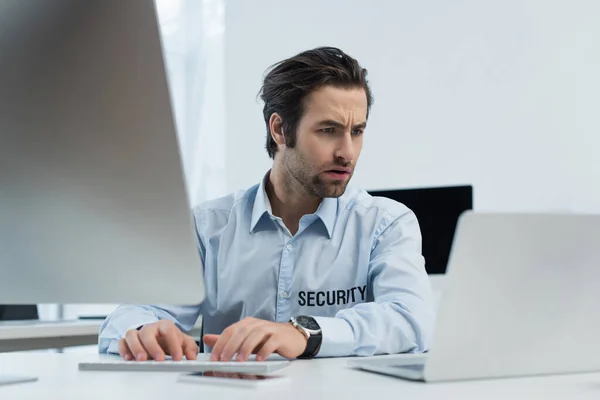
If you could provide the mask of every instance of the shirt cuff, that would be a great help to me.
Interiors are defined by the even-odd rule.
[[[329,317],[314,317],[314,318],[321,328],[322,334],[322,343],[319,351],[316,357],[340,357],[353,355],[355,344],[354,332],[350,324],[345,320],[341,318]]]
[[[146,319],[141,319],[125,328],[122,332],[119,332],[119,337],[116,339],[110,340],[109,344],[106,351],[108,353],[119,354],[118,340],[125,337],[127,331],[136,329],[140,326],[152,323],[159,321],[156,319],[144,318]]]
[[[106,350],[106,353],[111,354],[119,354],[118,341],[116,340],[111,340]]]

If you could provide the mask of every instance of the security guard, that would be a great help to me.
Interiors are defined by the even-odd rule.
[[[203,316],[203,344],[210,350],[212,360],[247,360],[252,353],[261,361],[273,352],[290,359],[425,351],[430,341],[434,315],[431,289],[421,252],[421,237],[418,222],[413,212],[403,205],[388,199],[372,197],[366,191],[348,186],[361,151],[372,98],[366,72],[355,59],[336,48],[322,47],[300,53],[273,66],[265,77],[261,91],[266,127],[266,150],[274,162],[260,183],[248,189],[203,204],[193,209],[199,250],[204,267],[207,298],[197,306],[121,305],[103,322],[99,338],[99,352],[118,353],[127,360],[164,360],[167,354],[175,360],[196,358],[198,348],[194,338],[182,333],[191,329],[199,316]]]

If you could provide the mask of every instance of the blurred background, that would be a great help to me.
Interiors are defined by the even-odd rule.
[[[418,2],[401,0],[396,1],[304,0],[300,2],[265,0],[156,0],[163,38],[170,85],[192,205],[258,183],[272,163],[264,149],[265,129],[258,93],[265,70],[274,63],[299,52],[316,46],[336,46],[353,56],[367,68],[375,99],[353,184],[371,190],[472,185],[475,208],[482,211],[544,211],[578,213],[600,213],[600,165],[597,154],[600,143],[600,121],[597,110],[600,105],[600,2],[589,0],[505,0],[501,2],[424,0]],[[74,319],[82,316],[107,315],[116,305],[46,304],[37,306],[42,319]]]

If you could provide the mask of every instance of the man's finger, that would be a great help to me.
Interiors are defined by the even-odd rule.
[[[133,356],[126,343],[125,338],[124,340],[123,338],[118,340],[118,345],[119,353],[123,359],[124,359],[128,361],[133,360]]]
[[[203,336],[203,342],[209,347],[213,348],[216,343],[220,337],[222,335],[212,334],[207,334]]]
[[[194,360],[196,359],[198,354],[198,350],[199,350],[194,338],[190,337],[191,336],[184,335],[182,346],[182,349],[186,359],[190,360]]]
[[[130,330],[126,332],[125,341],[128,347],[135,359],[139,361],[143,361],[147,360],[148,354],[146,350],[140,341],[137,330]]]
[[[218,361],[225,346],[234,332],[238,323],[237,323],[225,329],[216,342],[212,349],[211,353],[211,357],[210,359],[214,361]]]
[[[259,361],[264,361],[267,357],[273,353],[278,349],[280,345],[279,341],[275,335],[272,335],[269,340],[268,339],[262,347],[261,347],[256,356],[256,360]]]
[[[236,359],[238,361],[247,361],[249,357],[258,347],[262,347],[261,344],[269,339],[272,334],[273,333],[269,331],[264,329],[254,329],[245,339],[240,346]]]
[[[180,336],[181,334],[177,327],[172,324],[164,324],[159,327],[159,334],[165,351],[170,354],[173,360],[177,361],[181,360],[183,356],[182,343]]]
[[[158,341],[158,334],[157,330],[155,326],[149,326],[142,328],[139,332],[139,339],[141,343],[150,357],[158,361],[163,361],[165,358],[165,353]]]
[[[262,330],[266,323],[266,321],[254,320],[247,323],[243,323],[237,324],[235,331],[223,348],[220,354],[220,361],[231,361],[233,357],[239,350],[242,344],[247,338],[250,335],[256,330],[262,331]],[[264,337],[265,333],[263,330],[262,336]]]
[[[220,359],[225,347],[233,335],[240,327],[244,327],[264,321],[260,320],[251,317],[247,317],[236,323],[231,325],[224,330],[216,342],[212,349],[211,354],[211,360],[215,361]]]

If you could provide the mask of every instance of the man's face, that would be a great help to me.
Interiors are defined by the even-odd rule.
[[[351,178],[362,148],[363,134],[367,119],[367,99],[364,89],[341,89],[330,86],[325,86],[310,94],[305,101],[304,114],[297,127],[295,148],[284,148],[283,160],[285,169],[290,176],[301,184],[309,194],[319,197],[338,197],[343,194]]]

